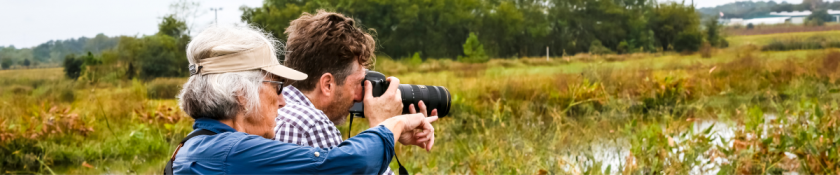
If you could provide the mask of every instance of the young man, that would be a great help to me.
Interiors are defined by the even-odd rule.
[[[354,102],[365,102],[365,114],[369,120],[378,120],[402,114],[403,105],[397,87],[399,80],[394,77],[387,78],[391,85],[381,97],[371,97],[369,83],[364,90],[361,83],[365,76],[365,68],[372,63],[375,42],[373,38],[355,25],[354,19],[335,13],[320,11],[316,15],[304,13],[301,17],[293,21],[286,31],[289,37],[286,44],[286,52],[285,66],[302,72],[310,76],[304,80],[291,82],[291,86],[284,87],[283,94],[287,105],[279,109],[276,123],[274,140],[301,145],[322,148],[337,147],[342,141],[341,132],[334,126],[344,123]],[[412,143],[430,150],[434,142],[426,143]],[[426,111],[422,101],[419,105],[422,111]],[[389,168],[384,174],[394,174]],[[380,121],[371,121],[368,123],[377,123]],[[410,134],[403,137],[412,137]]]

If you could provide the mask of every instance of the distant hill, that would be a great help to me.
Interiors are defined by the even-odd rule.
[[[84,37],[74,38],[63,40],[51,40],[30,48],[17,48],[14,46],[0,46],[0,61],[10,62],[13,67],[17,65],[38,66],[50,65],[55,66],[59,65],[68,54],[74,54],[78,55],[90,52],[94,54],[97,54],[105,50],[115,47],[119,42],[119,37],[109,37],[103,34],[99,34],[92,38]]]
[[[750,18],[758,16],[767,14],[774,10],[780,3],[776,3],[775,1],[767,1],[769,2],[759,1],[755,2],[751,1],[740,1],[713,7],[709,7],[697,9],[705,16],[718,15],[722,12],[725,14],[724,18]],[[783,2],[782,4],[788,4]]]

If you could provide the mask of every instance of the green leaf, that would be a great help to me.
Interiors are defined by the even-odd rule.
[[[819,117],[817,118],[821,118],[825,115],[821,108],[820,108],[818,104],[816,105],[814,105],[815,116]]]
[[[603,174],[611,174],[611,165],[608,165]]]
[[[703,132],[704,135],[708,135],[712,130],[716,124],[712,124],[712,125],[705,129]]]

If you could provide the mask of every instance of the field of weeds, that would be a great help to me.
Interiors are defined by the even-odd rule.
[[[412,64],[385,58],[378,59],[374,69],[400,78],[403,83],[445,86],[452,92],[454,104],[450,116],[436,122],[436,146],[430,154],[415,147],[397,146],[397,154],[411,173],[434,174],[775,174],[790,172],[806,174],[835,174],[840,172],[840,153],[837,149],[840,138],[837,121],[840,116],[838,70],[840,50],[829,49],[784,51],[761,51],[760,44],[733,45],[728,49],[714,51],[711,58],[679,54],[581,55],[560,58],[495,59],[483,64],[471,64],[431,59],[419,64]],[[61,69],[0,70],[0,101],[4,106],[0,111],[0,173],[36,173],[81,174],[96,173],[141,174],[159,173],[178,141],[191,130],[192,119],[179,110],[173,95],[185,79],[158,79],[150,81],[98,82],[65,80]],[[745,39],[734,37],[729,42],[757,42],[760,38]],[[360,132],[364,122],[355,122],[353,134]],[[346,132],[348,126],[340,126],[339,130]]]
[[[727,27],[725,31],[727,35],[735,36],[748,35],[763,35],[784,33],[805,32],[810,32],[829,31],[836,30],[840,29],[840,25],[831,23],[821,26],[815,26],[801,25],[789,24],[767,25],[756,25],[752,29],[745,27],[741,26],[737,27]]]
[[[751,44],[758,46],[763,46],[769,44],[774,41],[804,40],[811,38],[819,38],[827,40],[836,40],[840,39],[840,34],[840,30],[830,30],[828,31],[799,32],[793,33],[767,34],[751,35],[734,35],[727,38],[731,46],[737,47],[746,45]]]

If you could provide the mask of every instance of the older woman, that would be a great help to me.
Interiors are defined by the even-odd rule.
[[[342,143],[337,147],[326,149],[307,147],[270,140],[274,135],[273,129],[278,109],[286,104],[282,96],[283,84],[280,79],[303,80],[307,75],[280,65],[275,54],[275,40],[256,29],[248,27],[214,27],[206,30],[197,35],[188,46],[187,55],[190,65],[191,76],[179,95],[179,103],[182,109],[196,121],[193,126],[194,130],[176,150],[165,173],[184,174],[382,174],[393,158],[395,139],[407,144],[427,142],[433,139],[433,128],[430,123],[438,117],[426,117],[421,114],[405,115],[375,121],[383,121],[379,123],[369,123],[371,128]]]

